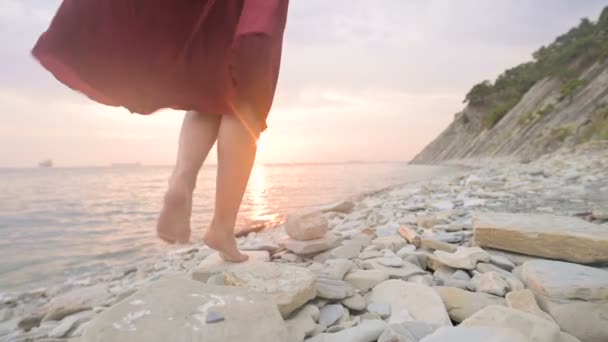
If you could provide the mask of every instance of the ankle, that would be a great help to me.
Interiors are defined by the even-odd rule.
[[[191,195],[195,189],[196,183],[195,179],[191,177],[184,174],[174,173],[169,180],[169,190],[172,191],[183,193]]]

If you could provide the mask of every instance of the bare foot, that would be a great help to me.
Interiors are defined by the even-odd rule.
[[[219,252],[220,257],[226,261],[238,263],[248,260],[248,255],[240,252],[237,246],[235,238],[230,230],[223,230],[217,227],[211,227],[206,232],[203,238],[204,243],[209,247]]]
[[[172,185],[166,193],[164,197],[164,203],[158,219],[156,229],[158,237],[164,241],[171,244],[178,243],[187,243],[190,238],[190,219],[192,207],[192,193],[183,187]]]

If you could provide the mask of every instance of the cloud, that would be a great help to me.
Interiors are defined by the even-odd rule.
[[[460,110],[462,97],[472,85],[484,79],[492,79],[507,68],[530,59],[531,53],[578,23],[581,17],[596,18],[605,4],[603,0],[463,0],[459,1],[443,0],[292,0],[290,6],[280,82],[265,138],[265,148],[260,157],[269,162],[350,160],[409,159],[451,121],[454,113]],[[148,163],[173,163],[180,116],[177,112],[168,111],[148,117],[127,114],[125,110],[98,105],[60,84],[31,57],[29,52],[40,33],[45,30],[61,0],[1,0],[0,8],[0,119],[0,165],[31,165],[40,158],[50,156],[67,164],[102,164],[117,161],[139,160]]]

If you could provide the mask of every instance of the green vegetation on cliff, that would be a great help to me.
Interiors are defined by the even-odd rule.
[[[596,24],[587,19],[582,19],[579,25],[565,34],[560,36],[550,45],[542,47],[533,54],[534,61],[525,63],[513,68],[509,69],[499,76],[494,83],[487,80],[473,86],[466,96],[464,102],[482,109],[484,113],[483,124],[485,128],[491,128],[497,123],[520,101],[523,96],[532,86],[543,78],[550,77],[559,79],[562,83],[560,101],[572,101],[573,96],[586,84],[586,80],[580,78],[581,72],[596,62],[605,62],[608,58],[608,6],[602,12]],[[548,114],[543,112],[540,116]]]

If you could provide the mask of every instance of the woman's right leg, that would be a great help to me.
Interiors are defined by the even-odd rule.
[[[221,115],[204,115],[194,111],[190,111],[185,114],[180,135],[176,164],[173,172],[169,180],[169,188],[165,195],[163,206],[157,222],[157,235],[168,243],[183,243],[188,242],[190,235],[190,219],[192,207],[192,196],[198,173],[209,152],[216,141],[221,120]]]

